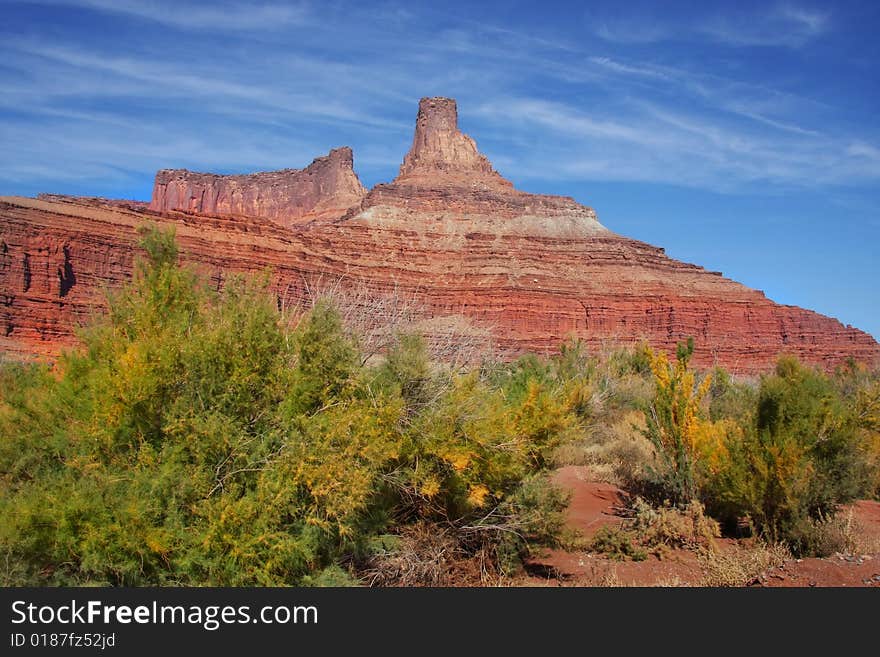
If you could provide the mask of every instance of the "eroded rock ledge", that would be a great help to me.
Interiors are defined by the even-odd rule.
[[[270,219],[288,228],[317,219],[338,217],[351,207],[360,203],[367,191],[360,182],[353,169],[353,155],[349,146],[331,150],[327,156],[317,158],[307,167],[301,170],[291,169],[242,175],[224,175],[192,172],[185,169],[161,169],[156,175],[150,209],[158,211],[176,210],[204,214],[249,216]]]

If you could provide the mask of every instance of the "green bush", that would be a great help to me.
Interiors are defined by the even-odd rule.
[[[695,499],[729,526],[748,518],[765,537],[785,540],[802,553],[832,544],[828,530],[837,506],[859,495],[880,494],[880,376],[852,365],[830,377],[785,358],[758,386],[734,382],[720,370],[699,382],[687,364],[693,345],[682,345],[674,363],[642,346],[596,358],[574,339],[548,360],[532,356],[459,374],[430,361],[421,336],[399,334],[379,364],[367,365],[354,335],[329,301],[320,299],[293,327],[281,314],[267,281],[230,278],[218,293],[190,268],[180,267],[173,234],[146,228],[132,282],[110,296],[107,315],[81,332],[82,347],[63,355],[55,366],[0,364],[0,583],[7,585],[314,585],[356,583],[362,566],[384,582],[398,581],[414,557],[451,546],[457,558],[509,573],[538,545],[554,545],[562,532],[565,496],[549,484],[545,471],[559,454],[582,452],[589,463],[605,457],[631,481],[642,466],[658,488],[657,503],[668,498],[686,514],[661,509],[651,528],[660,543],[677,542],[689,531],[706,535]],[[641,554],[626,536],[602,535],[608,549],[633,559]],[[455,564],[439,563],[423,567],[419,582],[447,582]],[[640,406],[646,409],[645,435],[656,453],[631,440]],[[376,566],[378,541],[388,560]]]
[[[748,518],[759,532],[771,540],[786,540],[796,552],[808,552],[816,520],[833,516],[839,505],[869,492],[872,476],[871,465],[865,454],[865,443],[859,432],[859,422],[851,401],[843,396],[830,378],[817,370],[806,367],[791,358],[780,358],[775,373],[762,379],[751,424],[742,427],[742,432],[726,442],[726,459],[715,476],[706,483],[706,499],[710,511],[731,526],[744,517]]]
[[[564,532],[565,522],[565,513],[570,497],[569,493],[552,484],[545,474],[527,476],[514,492],[498,508],[496,513],[480,519],[475,525],[479,530],[488,531],[495,535],[496,544],[495,548],[501,572],[505,574],[516,572],[531,554],[534,545],[554,547],[559,545]]]
[[[757,405],[758,386],[748,381],[740,381],[736,380],[722,368],[716,367],[711,372],[711,383],[709,389],[709,418],[714,422],[725,419],[733,420],[742,425],[748,425],[753,423]]]
[[[562,498],[534,482],[552,450],[570,437],[579,420],[566,402],[556,399],[557,382],[539,361],[521,365],[495,384],[474,374],[454,375],[430,366],[420,337],[401,335],[380,366],[363,366],[357,336],[349,333],[331,303],[321,300],[292,328],[286,324],[266,283],[230,279],[218,293],[191,270],[179,266],[173,234],[146,229],[141,240],[146,257],[138,261],[132,282],[111,296],[107,316],[82,332],[82,347],[63,356],[54,368],[3,365],[0,369],[0,542],[6,563],[3,584],[220,585],[317,585],[355,582],[345,564],[356,564],[380,535],[399,534],[411,526],[442,525],[465,550],[478,550],[507,565],[536,541],[551,542],[561,523]]]
[[[590,551],[604,555],[616,561],[645,561],[648,557],[648,551],[639,544],[637,534],[633,531],[620,526],[614,527],[606,525],[602,527],[597,531],[588,545]]]

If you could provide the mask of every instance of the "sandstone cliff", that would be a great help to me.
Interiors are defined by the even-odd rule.
[[[512,184],[495,171],[487,158],[479,152],[473,139],[458,130],[457,104],[452,98],[422,98],[419,105],[413,142],[410,151],[406,154],[397,179],[397,183],[421,179],[430,185],[457,177],[464,186],[484,185],[490,187],[512,188]]]
[[[129,276],[136,251],[136,227],[148,221],[176,228],[184,259],[200,268],[219,287],[231,272],[258,273],[269,267],[274,273],[273,286],[282,304],[304,297],[310,279],[362,285],[377,295],[392,291],[417,298],[430,319],[466,317],[474,326],[493,335],[500,350],[510,355],[524,351],[553,352],[567,336],[579,336],[593,349],[643,339],[659,348],[673,350],[677,341],[695,337],[697,365],[722,364],[737,372],[755,372],[769,368],[781,352],[831,368],[849,358],[870,362],[880,360],[880,346],[870,335],[809,310],[776,304],[758,292],[703,268],[671,259],[659,248],[614,234],[599,223],[594,212],[569,198],[528,194],[516,190],[496,172],[471,139],[458,131],[454,100],[425,98],[420,105],[416,135],[398,176],[391,184],[378,185],[340,217],[286,228],[271,218],[201,214],[143,208],[136,204],[60,197],[0,199],[0,349],[13,356],[57,353],[62,346],[75,343],[73,328],[103,308],[103,288],[117,286]]]
[[[567,197],[531,194],[515,190],[512,184],[495,171],[487,158],[479,152],[474,141],[458,129],[457,107],[454,100],[446,98],[425,98],[420,101],[412,147],[405,157],[398,176],[392,183],[376,185],[365,198],[359,212],[353,209],[345,218],[378,227],[406,227],[412,230],[460,234],[473,232],[540,237],[581,237],[610,232],[599,223],[595,212]]]
[[[184,169],[159,171],[156,176],[150,208],[157,211],[176,210],[206,214],[238,215],[266,218],[288,227],[314,220],[341,216],[347,209],[359,203],[367,192],[353,171],[353,154],[349,147],[333,149],[327,156],[317,158],[307,167],[301,170],[292,169],[243,175],[221,175],[191,172]]]

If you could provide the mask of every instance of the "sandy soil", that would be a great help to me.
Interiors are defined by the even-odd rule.
[[[580,586],[700,586],[706,584],[708,573],[705,562],[694,552],[686,550],[670,550],[661,558],[651,554],[646,561],[615,561],[603,556],[584,551],[555,549],[536,556],[527,564],[528,576],[518,583],[523,585]],[[880,586],[880,551],[862,555],[837,555],[827,558],[794,559],[759,573],[747,584],[751,586],[825,587]],[[592,538],[600,527],[620,524],[624,519],[619,515],[626,493],[620,489],[607,483],[592,480],[588,467],[566,466],[555,473],[554,481],[573,492],[566,518],[568,525],[586,539]],[[849,507],[864,539],[876,551],[880,545],[880,502],[860,501]],[[723,556],[750,550],[748,543],[731,539],[719,539],[715,547]]]
[[[769,587],[844,587],[863,586],[880,587],[880,552],[872,552],[868,554],[852,555],[836,555],[832,557],[820,559],[814,558],[790,561],[777,568],[770,569],[763,574],[751,585]],[[858,501],[843,511],[852,510],[853,517],[857,523],[864,542],[875,550],[880,549],[880,502],[870,501]]]

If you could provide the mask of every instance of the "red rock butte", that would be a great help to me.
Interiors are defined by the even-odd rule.
[[[288,228],[324,217],[336,217],[363,198],[366,192],[353,170],[353,154],[349,147],[333,149],[327,156],[317,158],[303,170],[290,169],[246,175],[221,175],[191,172],[184,169],[159,171],[156,176],[150,209],[159,211],[178,210],[190,212],[261,217],[270,219]]]
[[[129,279],[137,254],[137,227],[147,223],[175,227],[183,260],[197,266],[219,287],[230,273],[272,272],[272,286],[282,304],[308,296],[309,281],[322,280],[369,290],[372,295],[404,294],[418,302],[429,331],[464,325],[479,335],[490,335],[502,354],[555,352],[562,340],[578,336],[593,350],[641,340],[671,352],[677,342],[693,336],[697,365],[720,364],[742,374],[767,370],[783,352],[829,368],[850,359],[875,364],[880,360],[880,346],[870,335],[810,310],[774,303],[759,292],[701,267],[668,258],[663,249],[615,234],[599,223],[595,212],[570,198],[518,192],[459,129],[455,100],[429,97],[420,101],[413,142],[394,181],[366,190],[355,175],[351,149],[337,148],[304,169],[226,176],[175,169],[157,172],[151,203],[53,196],[0,198],[0,350],[5,358],[51,357],[76,342],[75,328],[104,309],[105,291]]]

